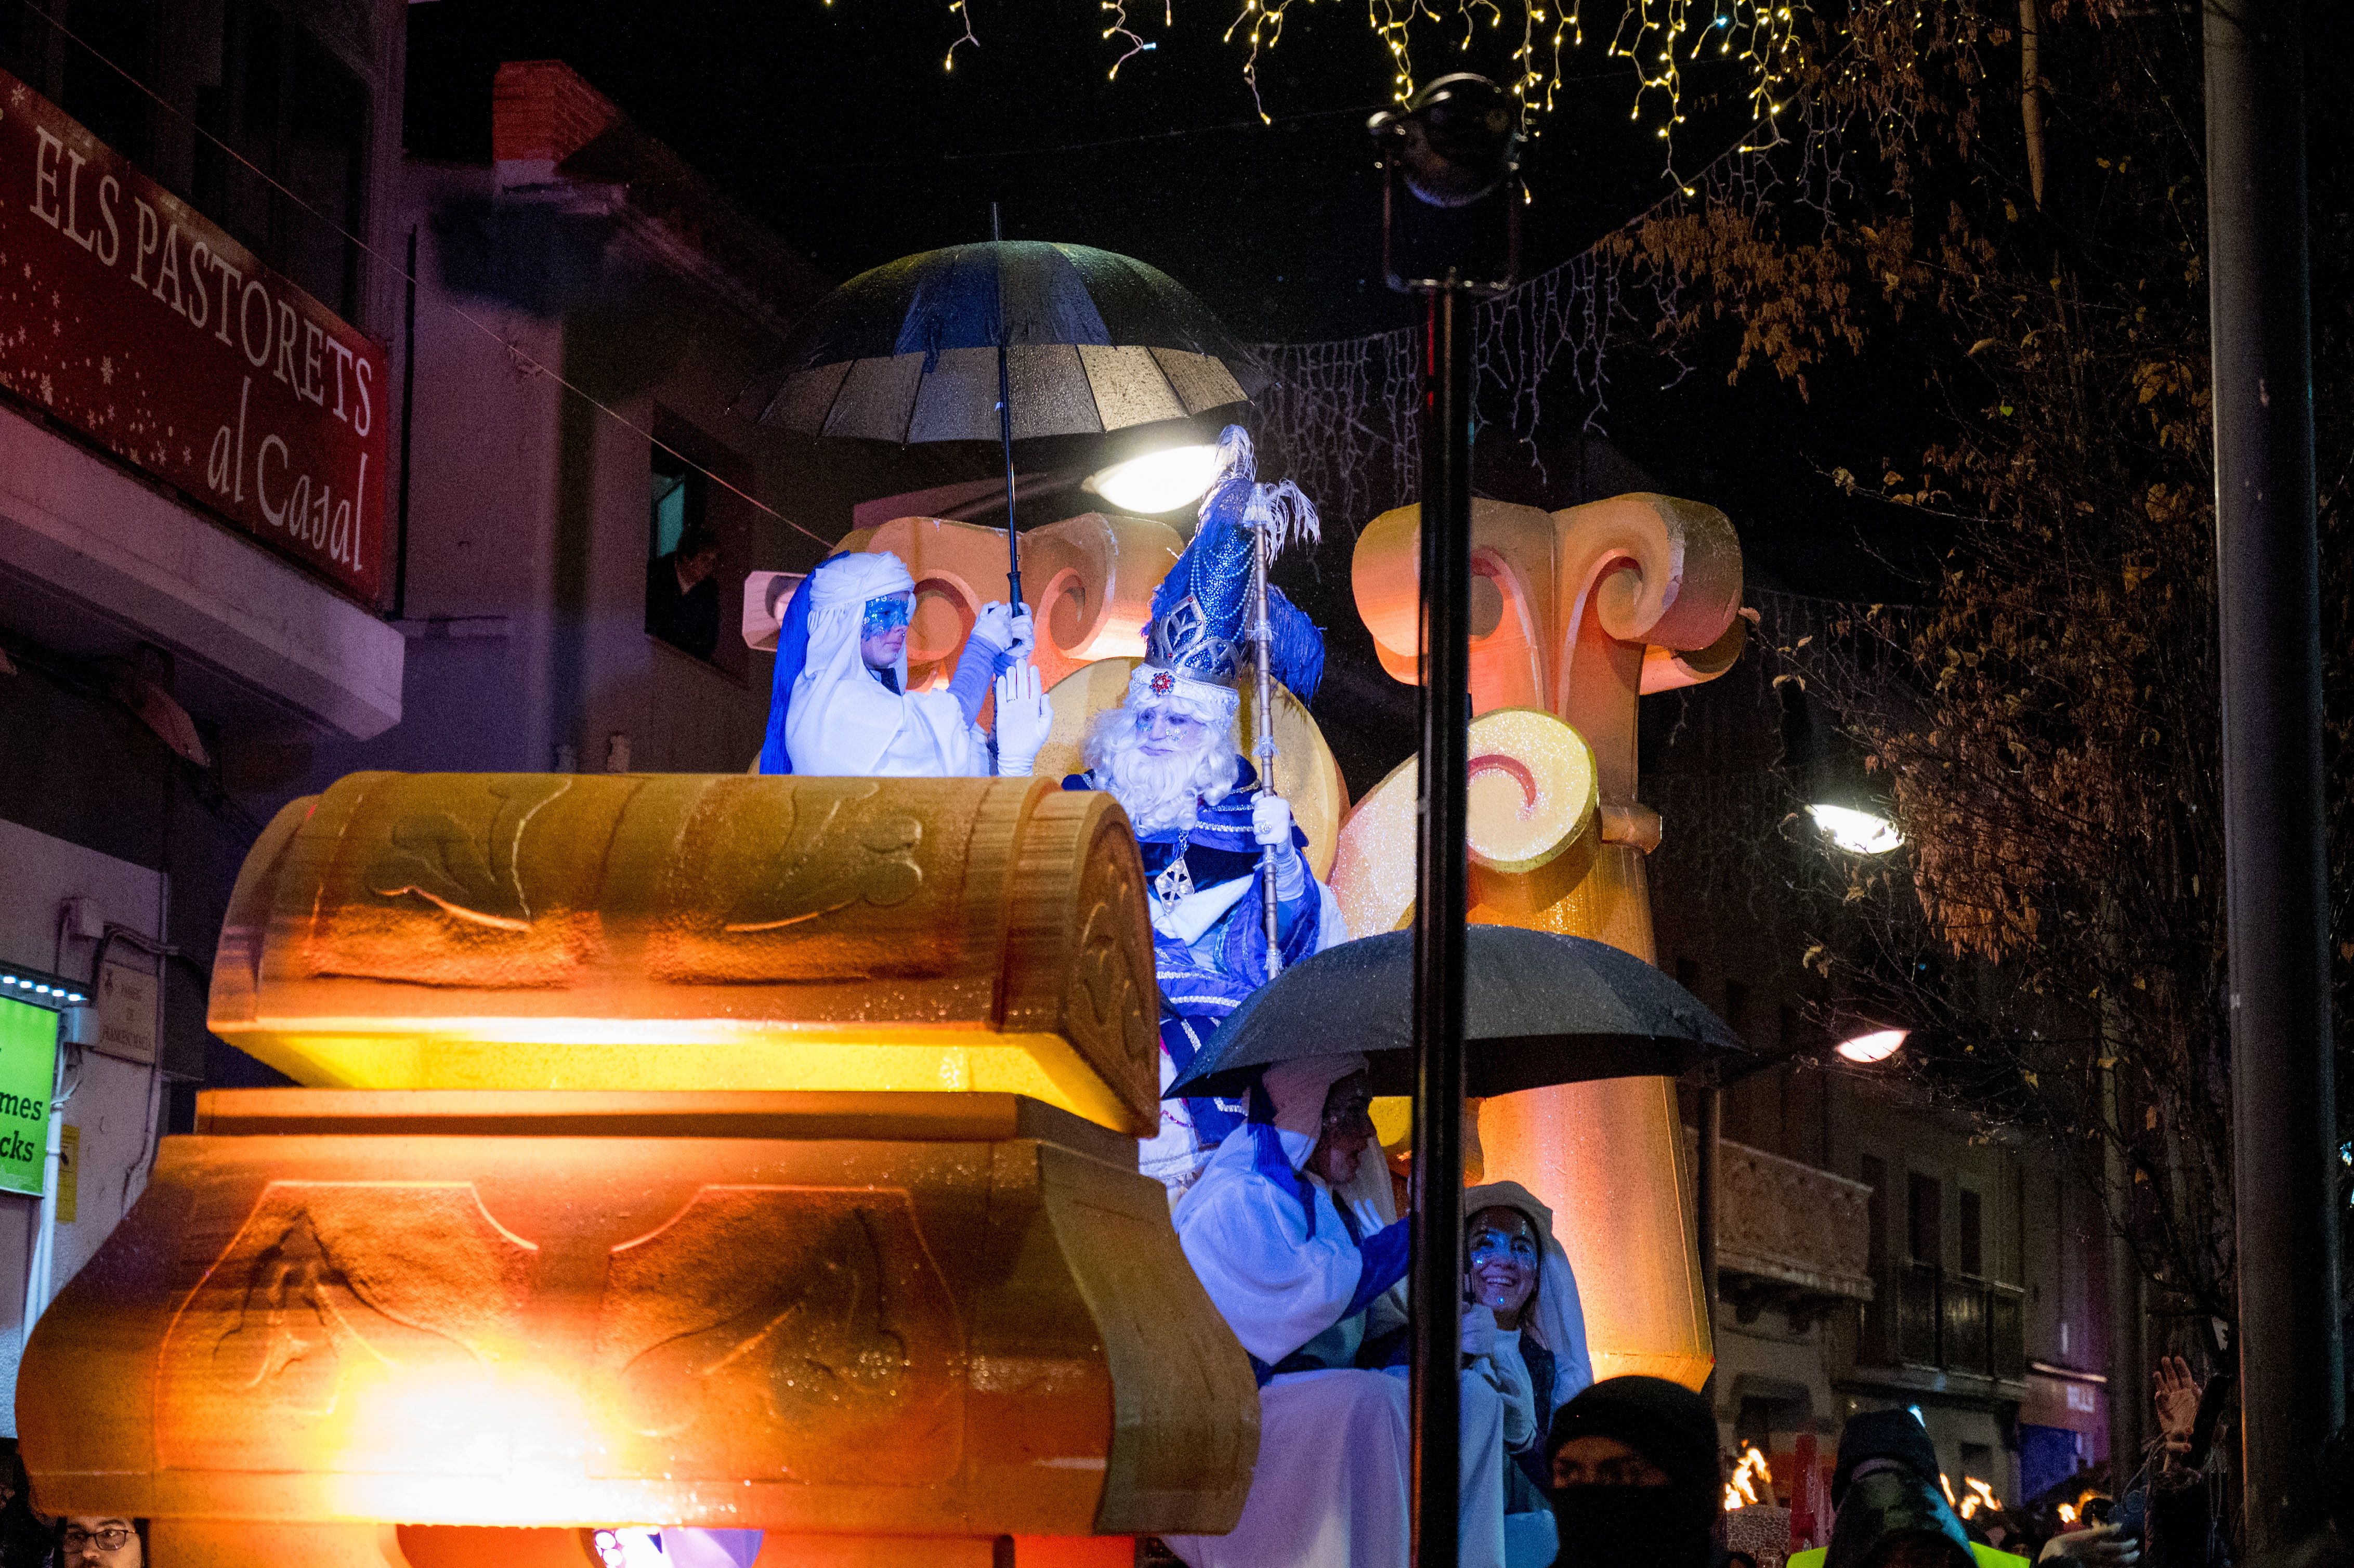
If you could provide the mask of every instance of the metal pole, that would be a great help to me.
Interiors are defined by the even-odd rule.
[[[991,202],[991,238],[997,288],[996,356],[999,385],[998,410],[1006,480],[1009,577],[1009,608],[1018,610],[1023,602],[1015,509],[1017,492],[1013,440],[1008,335],[1005,316],[1005,280],[999,205]]]
[[[2204,25],[2224,811],[2245,1516],[2250,1553],[2282,1548],[2319,1517],[2314,1457],[2344,1416],[2343,1353],[2338,1321],[2326,866],[2322,803],[2317,560],[2309,331],[2303,49],[2305,6],[2297,0],[2207,0]]]
[[[1414,1224],[1410,1308],[1412,1319],[1414,1563],[1420,1568],[1453,1568],[1458,1557],[1464,1053],[1467,842],[1471,402],[1471,298],[1452,269],[1426,295],[1421,494],[1422,669],[1417,896],[1415,929],[1414,1032],[1416,1061],[1412,1183]]]
[[[1695,1228],[1706,1317],[1713,1344],[1719,1298],[1719,1226],[1723,1123],[1723,1090],[1710,1086],[1701,1091],[1695,1170]],[[1712,1369],[1710,1391],[1712,1398],[1714,1372]]]
[[[1277,749],[1274,738],[1271,658],[1272,633],[1268,604],[1268,573],[1273,522],[1271,516],[1254,532],[1253,582],[1257,615],[1252,632],[1257,662],[1256,682],[1255,747],[1261,791],[1269,797],[1277,793],[1273,768]],[[1267,946],[1266,970],[1270,980],[1281,971],[1283,962],[1279,932],[1279,897],[1276,884],[1276,851],[1272,846],[1262,851],[1261,866],[1262,913]]]

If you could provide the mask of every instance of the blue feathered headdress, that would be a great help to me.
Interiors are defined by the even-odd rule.
[[[1197,532],[1154,595],[1145,663],[1133,679],[1162,695],[1182,683],[1231,693],[1250,642],[1252,554],[1256,531],[1269,530],[1270,559],[1292,540],[1320,538],[1317,510],[1293,482],[1257,483],[1251,438],[1241,427],[1230,425],[1220,434],[1218,474],[1201,502]],[[1325,656],[1321,631],[1278,590],[1269,586],[1270,674],[1305,703],[1320,683]]]

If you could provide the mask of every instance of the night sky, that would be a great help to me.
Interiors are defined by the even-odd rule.
[[[491,75],[501,59],[559,57],[836,279],[914,250],[988,237],[989,202],[1002,202],[1008,236],[1083,242],[1137,256],[1170,271],[1247,341],[1310,341],[1380,331],[1411,320],[1415,304],[1388,291],[1379,276],[1379,185],[1363,126],[1387,92],[1388,59],[1356,5],[1296,5],[1283,43],[1262,57],[1258,93],[1275,124],[1258,123],[1239,45],[1220,42],[1232,8],[1175,0],[1175,26],[1162,29],[1158,5],[1133,5],[1161,45],[1106,77],[1117,51],[1087,4],[973,0],[979,46],[960,48],[953,73],[940,64],[960,26],[942,0],[438,0],[410,7],[408,143],[414,154],[457,160],[487,159]],[[1811,591],[1893,599],[1945,540],[1911,514],[1841,499],[1823,476],[1835,465],[1863,472],[1919,445],[1928,411],[1917,371],[1901,365],[1832,365],[1815,374],[1810,403],[1765,374],[1728,388],[1723,361],[1701,357],[1689,376],[1638,353],[1618,361],[1601,432],[1663,489],[1723,506],[1741,528],[1755,577]],[[1654,114],[1631,122],[1632,74],[1591,36],[1564,64],[1563,104],[1527,154],[1523,272],[1552,267],[1670,193]],[[1739,76],[1702,71],[1688,87],[1677,161],[1697,167],[1740,137],[1748,115]],[[1468,57],[1429,47],[1417,60],[1426,74],[1464,65],[1501,75],[1502,57],[1484,37]],[[1509,493],[1504,498],[1557,505],[1560,497]]]

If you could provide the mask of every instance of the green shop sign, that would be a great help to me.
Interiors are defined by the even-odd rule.
[[[43,1192],[50,1094],[54,1088],[59,1015],[49,1008],[0,996],[0,1191],[37,1196]]]

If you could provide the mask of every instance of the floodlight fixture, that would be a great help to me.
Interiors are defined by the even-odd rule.
[[[1100,496],[1121,512],[1150,516],[1175,511],[1197,503],[1217,473],[1217,449],[1214,444],[1193,443],[1154,450],[1113,464],[1092,474],[1084,482],[1084,488]]]

